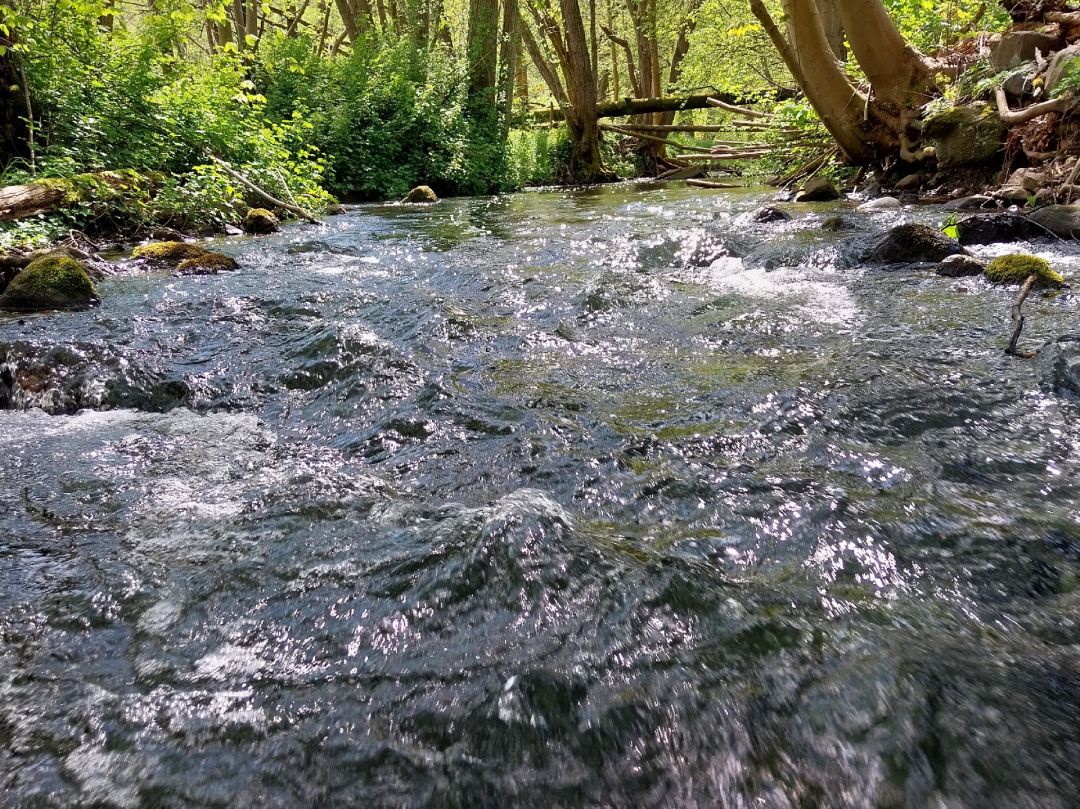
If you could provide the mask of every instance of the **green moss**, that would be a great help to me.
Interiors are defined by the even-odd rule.
[[[231,271],[237,268],[237,262],[230,256],[215,252],[205,252],[201,255],[183,260],[178,264],[177,268],[181,273],[192,274],[211,274],[221,271]]]
[[[0,308],[18,311],[35,311],[39,310],[84,308],[98,302],[97,292],[91,279],[77,260],[63,254],[54,254],[39,258],[32,262],[10,282],[0,299]]]
[[[986,268],[985,275],[992,283],[1003,284],[1022,283],[1028,276],[1035,275],[1038,279],[1038,285],[1045,286],[1060,287],[1064,282],[1063,276],[1052,269],[1049,263],[1045,259],[1025,254],[1014,254],[997,257]]]
[[[248,233],[255,234],[262,234],[271,233],[277,230],[279,222],[275,215],[270,210],[263,208],[253,208],[248,211],[243,222],[243,230]]]
[[[166,263],[175,263],[187,260],[199,258],[209,252],[204,248],[198,245],[185,242],[158,242],[139,246],[132,251],[132,258],[143,259]]]

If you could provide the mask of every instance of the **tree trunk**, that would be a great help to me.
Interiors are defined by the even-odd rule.
[[[566,60],[564,71],[570,103],[568,110],[567,121],[570,130],[572,145],[568,169],[570,181],[588,183],[609,179],[610,175],[604,171],[599,148],[599,135],[597,111],[597,88],[588,46],[588,42],[578,0],[560,0],[560,8],[565,29]]]
[[[935,91],[932,67],[928,60],[903,38],[880,0],[835,0],[852,52],[871,84],[875,100],[891,105],[894,113],[926,103]]]
[[[872,157],[871,141],[864,129],[863,115],[867,107],[867,99],[856,88],[840,67],[827,40],[814,0],[782,0],[788,34],[786,38],[779,30],[761,0],[750,0],[751,11],[760,22],[795,79],[847,160],[854,163],[867,163]]]

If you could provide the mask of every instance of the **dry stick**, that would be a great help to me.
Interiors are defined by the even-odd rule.
[[[1021,311],[1022,306],[1038,279],[1033,273],[1026,278],[1011,308],[1011,320],[1015,324],[1011,339],[1005,353],[1009,355],[1025,358],[1035,357],[1035,352],[1017,352],[1016,347],[1024,325],[1025,318]]]
[[[675,159],[690,161],[721,161],[747,159],[754,159],[766,156],[772,153],[771,150],[760,150],[758,151],[736,152],[720,154],[685,154],[675,155]]]
[[[667,146],[698,151],[705,153],[711,152],[708,147],[700,147],[683,144],[616,126],[605,124],[598,124],[600,129],[642,140],[660,143]]]
[[[742,107],[727,103],[715,98],[709,97],[706,102],[711,106],[719,108],[729,112],[740,114],[750,118],[759,118],[766,119],[771,118],[770,114]]]
[[[258,196],[276,206],[292,213],[314,224],[323,224],[314,215],[299,206],[290,204],[274,197],[262,189],[230,166],[226,162],[214,155],[210,155],[210,159],[222,169],[225,173],[251,190]]]
[[[692,186],[713,189],[730,189],[744,187],[738,184],[725,183],[714,181],[691,178],[685,181],[687,185]]]

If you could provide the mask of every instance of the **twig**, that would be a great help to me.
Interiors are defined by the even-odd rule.
[[[599,124],[598,127],[602,130],[607,131],[641,140],[658,143],[671,147],[707,153],[711,150],[707,147],[701,147],[684,144],[621,127],[605,124]]]
[[[280,208],[289,211],[314,224],[323,224],[314,215],[299,206],[288,203],[274,197],[262,189],[230,166],[223,160],[211,154],[210,159],[222,169],[228,175],[248,188],[261,198]]]
[[[770,114],[727,103],[715,98],[711,97],[706,100],[709,105],[715,107],[731,112],[743,115],[749,118],[755,118],[768,119],[772,117]]]
[[[1005,353],[1009,355],[1025,358],[1035,357],[1035,352],[1023,352],[1017,351],[1016,347],[1025,322],[1025,318],[1021,311],[1022,306],[1038,279],[1033,273],[1026,278],[1011,308],[1011,319],[1014,324],[1014,330]]]

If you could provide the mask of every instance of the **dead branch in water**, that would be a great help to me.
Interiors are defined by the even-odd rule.
[[[1035,357],[1035,352],[1019,352],[1016,347],[1025,323],[1025,317],[1022,313],[1021,309],[1024,302],[1030,293],[1038,279],[1033,273],[1026,278],[1011,308],[1011,319],[1014,325],[1014,329],[1008,346],[1005,353],[1009,355],[1025,358]]]

